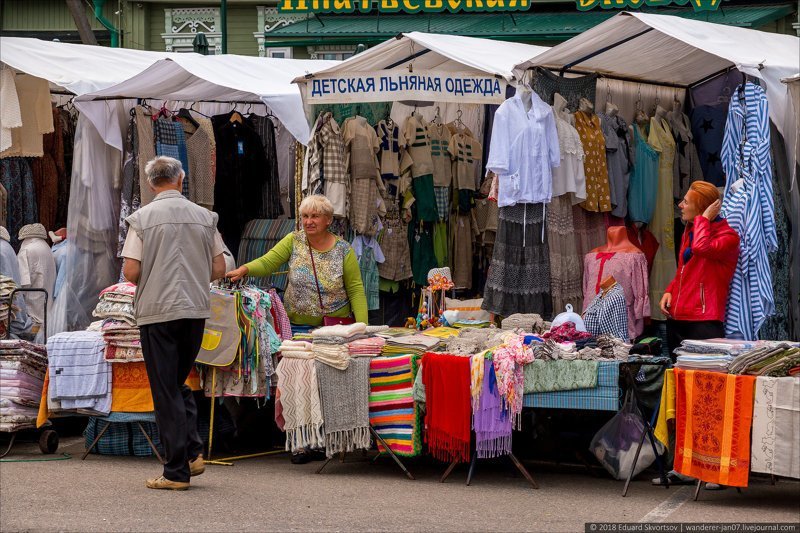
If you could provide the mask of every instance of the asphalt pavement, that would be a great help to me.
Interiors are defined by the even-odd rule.
[[[741,495],[732,489],[715,492],[701,490],[699,502],[692,501],[693,487],[655,488],[644,476],[632,484],[627,498],[620,497],[624,483],[581,467],[530,462],[526,464],[541,488],[534,491],[509,461],[480,461],[471,487],[465,485],[467,466],[458,467],[444,484],[438,481],[446,465],[426,458],[406,461],[417,480],[409,481],[388,457],[374,462],[360,453],[348,455],[344,463],[333,460],[319,476],[315,472],[320,462],[292,466],[286,454],[237,461],[233,466],[208,466],[205,474],[194,479],[188,492],[155,491],[145,488],[145,479],[161,473],[156,459],[91,455],[84,461],[79,460],[84,444],[80,437],[65,438],[58,453],[66,452],[72,457],[61,461],[3,462],[0,466],[0,531],[512,531],[584,531],[586,522],[800,522],[800,483],[783,479],[773,486],[768,478],[755,477]],[[35,443],[20,443],[6,459],[35,460],[58,457],[41,455]]]

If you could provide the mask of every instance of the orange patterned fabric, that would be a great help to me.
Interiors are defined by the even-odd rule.
[[[112,363],[112,412],[152,412],[154,409],[150,387],[145,365],[142,361],[132,363]],[[194,367],[185,383],[194,391],[201,390],[199,375]]]
[[[750,437],[753,412],[755,377],[689,370],[675,369],[676,391],[676,448],[674,468],[677,472],[705,481],[727,486],[744,487],[748,485],[750,462]]]
[[[112,412],[152,412],[154,408],[147,373],[144,362],[135,362],[131,363],[118,363],[112,364]]]

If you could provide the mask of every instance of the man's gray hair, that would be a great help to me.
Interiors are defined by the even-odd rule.
[[[177,159],[165,156],[158,156],[147,163],[145,169],[146,177],[149,184],[154,187],[166,184],[176,184],[184,174],[181,162]]]

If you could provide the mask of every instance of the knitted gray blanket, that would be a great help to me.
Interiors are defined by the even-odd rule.
[[[369,449],[371,442],[369,427],[369,378],[370,358],[353,358],[346,370],[339,370],[319,361],[315,362],[323,415],[326,456],[331,457],[340,452],[348,452],[360,449]]]

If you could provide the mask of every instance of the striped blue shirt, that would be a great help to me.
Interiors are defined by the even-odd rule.
[[[777,240],[774,211],[768,104],[764,88],[748,82],[738,87],[731,98],[722,149],[722,165],[727,176],[722,212],[729,224],[740,235],[740,254],[730,289],[725,327],[726,337],[756,340],[759,329],[768,316],[774,314],[775,308],[768,254],[777,250]]]

